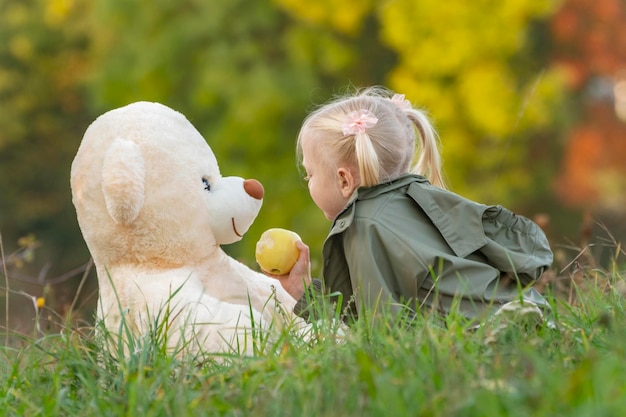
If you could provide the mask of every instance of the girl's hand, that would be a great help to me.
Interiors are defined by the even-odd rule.
[[[301,241],[297,241],[296,245],[300,252],[300,255],[296,263],[288,274],[282,275],[276,275],[263,271],[268,276],[278,279],[283,287],[295,300],[299,300],[304,295],[306,288],[311,283],[310,268],[310,254],[309,247]]]

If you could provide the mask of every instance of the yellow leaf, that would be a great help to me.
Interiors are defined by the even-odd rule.
[[[47,0],[45,3],[45,22],[51,26],[56,27],[64,23],[68,17],[74,5],[74,0]]]
[[[328,26],[342,33],[349,35],[356,35],[359,31],[365,17],[371,10],[373,6],[373,0],[319,0],[315,1],[289,0],[274,0],[274,2],[293,16],[298,19],[315,25]]]
[[[17,35],[10,39],[9,44],[9,49],[12,55],[18,59],[24,61],[28,61],[33,57],[34,53],[34,49],[32,43],[28,37],[21,35]]]
[[[515,91],[515,87],[509,70],[498,63],[479,65],[468,69],[459,75],[459,92],[460,106],[470,119],[473,125],[479,129],[484,134],[500,137],[510,134],[514,126],[518,101]]]

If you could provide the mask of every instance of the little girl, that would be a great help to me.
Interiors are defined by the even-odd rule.
[[[552,262],[552,253],[544,234],[536,224],[499,206],[484,206],[445,190],[435,132],[427,117],[399,95],[380,88],[369,88],[350,96],[333,101],[312,112],[305,120],[298,137],[297,146],[312,199],[333,225],[323,247],[323,277],[326,291],[343,293],[343,308],[356,317],[361,309],[388,306],[394,311],[434,310],[445,315],[455,308],[469,319],[491,313],[513,300],[543,305],[548,303],[531,286]],[[297,299],[303,296],[306,286],[310,283],[308,247],[300,242],[301,257],[289,276],[282,280],[284,287]],[[419,142],[419,159],[412,165],[416,150],[416,137]]]

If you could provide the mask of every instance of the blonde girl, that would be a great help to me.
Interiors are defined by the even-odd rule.
[[[527,300],[532,303],[547,304],[531,286],[552,262],[552,253],[543,233],[534,223],[499,206],[486,206],[466,199],[445,189],[436,133],[427,116],[400,95],[382,88],[367,88],[352,95],[334,100],[313,111],[305,120],[298,136],[297,147],[312,199],[333,225],[323,247],[323,281],[327,291],[343,293],[343,308],[356,318],[361,309],[388,306],[393,311],[416,312],[427,308],[447,315],[454,307],[468,317],[476,317],[514,300]],[[308,246],[300,244],[303,254],[283,285],[298,300],[311,280],[308,275],[309,261]]]

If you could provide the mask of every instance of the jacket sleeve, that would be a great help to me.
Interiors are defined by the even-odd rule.
[[[480,250],[487,258],[491,264],[499,268],[502,272],[515,274],[523,285],[528,285],[539,279],[545,270],[552,264],[553,254],[546,236],[539,226],[531,220],[523,216],[518,215],[501,206],[492,206],[487,208],[483,216],[483,225],[487,243]]]
[[[315,311],[313,311],[315,302],[315,298],[319,296],[323,292],[323,288],[322,281],[318,279],[312,279],[311,285],[307,288],[305,292],[302,296],[297,302],[294,308],[293,312],[307,321],[310,321],[310,319],[314,318]]]

